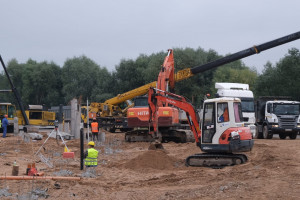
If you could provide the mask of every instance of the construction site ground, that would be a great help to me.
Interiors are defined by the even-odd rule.
[[[34,155],[44,142],[47,137],[46,132],[39,132],[44,135],[43,140],[31,141],[19,136],[9,135],[9,137],[0,139],[0,176],[11,176],[14,160],[19,166],[19,176],[25,176],[28,163],[36,162],[37,172],[44,172],[46,176],[82,177],[80,181],[60,180],[0,180],[0,199],[76,199],[103,199],[107,200],[128,199],[138,200],[140,199],[155,200],[186,199],[190,200],[197,199],[300,199],[300,141],[299,137],[295,140],[281,140],[276,137],[270,140],[263,139],[255,141],[254,147],[251,152],[246,153],[250,160],[245,164],[216,169],[201,167],[185,167],[185,157],[202,151],[193,143],[175,143],[171,142],[163,144],[165,150],[148,150],[149,143],[124,143],[124,133],[106,133],[105,141],[97,144],[96,149],[100,150],[99,159],[99,165],[96,169],[96,172],[80,170],[80,139],[67,140],[67,147],[75,153],[75,159],[62,159],[64,148],[62,141],[51,138],[47,141],[41,151],[42,155],[49,161],[41,161],[40,157]],[[52,169],[48,164],[54,164]]]

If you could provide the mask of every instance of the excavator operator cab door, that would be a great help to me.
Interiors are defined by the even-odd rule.
[[[211,103],[205,103],[204,105],[203,114],[203,118],[202,135],[202,143],[212,143],[213,136],[215,135],[216,131],[215,113],[215,103],[213,102],[209,102]]]
[[[241,105],[240,100],[235,99],[231,98],[217,98],[215,99],[211,99],[207,100],[204,103],[203,117],[202,136],[201,140],[202,144],[219,144],[219,140],[222,134],[230,128],[235,127],[243,127],[243,121],[241,109]]]

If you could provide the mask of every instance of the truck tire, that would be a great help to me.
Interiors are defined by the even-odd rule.
[[[297,138],[297,136],[298,132],[293,132],[289,134],[290,139],[294,139],[293,140]]]
[[[272,139],[273,137],[273,133],[268,130],[268,126],[266,124],[263,128],[263,135],[264,139]]]
[[[256,127],[256,133],[254,137],[254,139],[263,139],[263,133],[258,131],[260,130],[259,129],[257,125]]]
[[[282,139],[286,139],[286,135],[287,137],[286,133],[279,133],[279,138]]]

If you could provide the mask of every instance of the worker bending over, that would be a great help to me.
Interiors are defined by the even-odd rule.
[[[91,140],[88,144],[88,151],[87,149],[84,155],[85,161],[85,166],[88,167],[96,167],[98,162],[97,163],[98,159],[98,152],[95,148],[94,150],[95,143],[92,141]]]

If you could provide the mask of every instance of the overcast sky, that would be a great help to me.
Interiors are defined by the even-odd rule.
[[[10,0],[1,0],[0,15],[0,53],[6,63],[14,57],[20,63],[24,63],[30,58],[39,62],[44,61],[53,61],[62,67],[67,58],[85,55],[93,60],[102,67],[106,67],[111,71],[119,64],[121,59],[135,59],[142,53],[148,55],[172,48],[181,47],[202,48],[206,50],[213,49],[222,55],[239,51],[296,32],[300,31],[300,0],[253,0],[249,1],[237,0],[105,0],[28,0],[24,1]],[[274,64],[286,55],[289,49],[293,47],[300,49],[300,40],[292,42],[266,51],[258,55],[251,56],[242,60],[247,66],[254,67],[260,72],[268,60]]]

